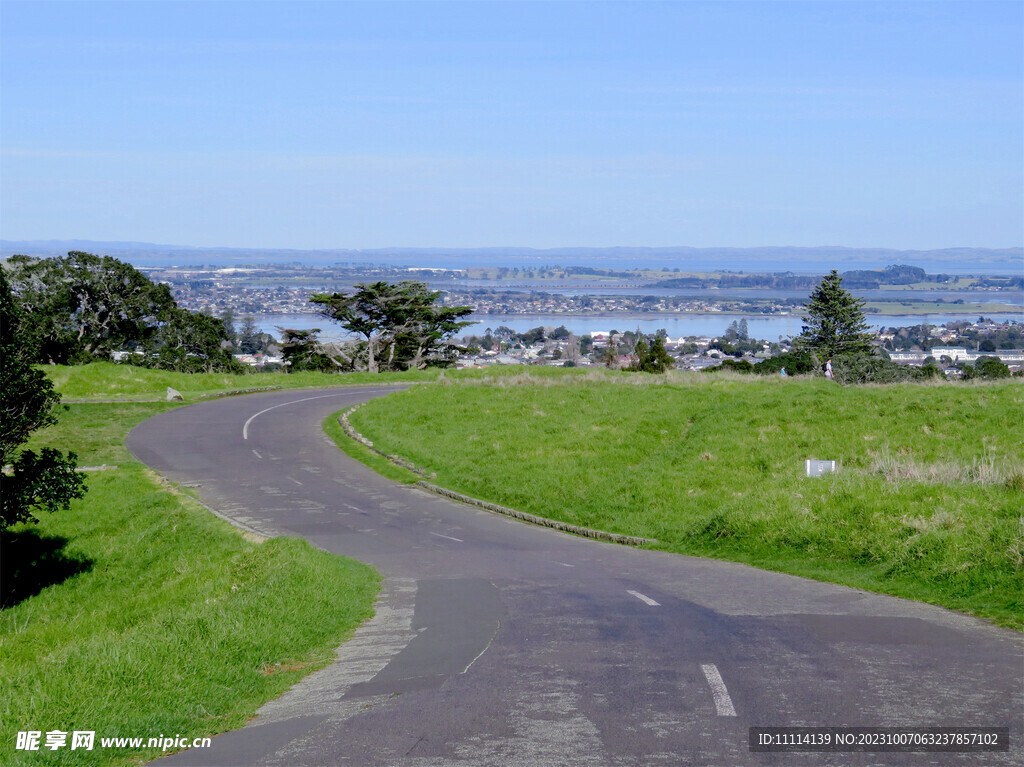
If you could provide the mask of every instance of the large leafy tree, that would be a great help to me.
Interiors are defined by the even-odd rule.
[[[347,330],[365,339],[367,370],[371,372],[407,369],[419,369],[432,365],[449,365],[454,353],[447,341],[454,333],[471,323],[459,320],[474,310],[468,306],[449,307],[437,304],[442,291],[431,291],[426,284],[416,281],[404,281],[400,283],[375,282],[355,284],[353,293],[314,294],[310,299],[312,303],[319,305],[323,316],[338,322]]]
[[[143,349],[144,355],[128,357],[131,363],[190,372],[234,369],[236,365],[221,343],[230,339],[223,320],[179,308],[167,285],[154,283],[131,265],[114,258],[72,250],[65,258],[34,259],[22,255],[12,256],[7,262],[13,289],[25,314],[24,330],[35,362],[58,364],[80,363],[98,359],[110,360],[111,351]]]
[[[0,530],[13,524],[34,519],[39,511],[67,508],[72,499],[84,496],[84,478],[76,471],[77,459],[74,453],[63,454],[52,448],[44,448],[38,453],[32,450],[19,450],[33,431],[56,422],[55,410],[61,398],[44,374],[32,365],[31,337],[26,331],[23,316],[12,293],[6,274],[0,268],[0,470]]]
[[[842,278],[835,269],[825,276],[811,294],[807,306],[801,335],[796,340],[798,348],[808,351],[822,359],[851,354],[870,354],[872,350],[871,336],[867,331],[863,309],[863,299],[856,299],[841,286]]]
[[[39,361],[53,363],[71,363],[109,357],[111,351],[144,345],[156,335],[160,322],[168,320],[177,307],[167,285],[156,284],[129,264],[110,257],[73,251],[63,258],[33,259],[26,256],[13,256],[7,261],[12,283],[26,317],[26,330],[35,342]]]
[[[192,312],[176,307],[165,314],[148,346],[150,355],[142,357],[146,363],[155,367],[183,372],[205,372],[241,370],[241,366],[235,362],[226,346],[229,338],[226,326],[221,319],[198,312]]]

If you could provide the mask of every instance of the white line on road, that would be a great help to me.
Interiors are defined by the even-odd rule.
[[[262,456],[257,450],[253,449],[252,448],[252,452],[255,454],[257,458],[262,458]]]
[[[724,682],[717,668],[713,663],[700,666],[703,672],[711,689],[717,713],[720,716],[737,716],[736,712]]]
[[[288,479],[289,479],[296,484],[301,486],[302,484],[301,482],[289,476]]]
[[[277,408],[302,402],[323,398],[342,396],[354,393],[357,393],[355,389],[351,389],[346,391],[294,400],[269,407],[262,410],[254,414],[247,419],[244,424],[242,434],[244,440],[248,440],[248,428],[251,422],[258,416]]]
[[[576,566],[574,565],[562,562],[558,562],[561,566],[569,568],[573,568]]]
[[[660,606],[660,603],[645,595],[636,591],[628,590],[627,593],[631,595],[650,606]]]
[[[464,542],[463,540],[450,536],[441,534],[434,532],[430,532],[430,534],[439,537],[443,538],[457,542]]]

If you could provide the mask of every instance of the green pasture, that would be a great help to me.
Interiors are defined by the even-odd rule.
[[[842,387],[822,379],[628,375],[608,376],[595,372],[582,376],[540,379],[530,375],[474,380],[444,379],[446,384],[417,387],[368,403],[350,418],[355,427],[382,449],[437,474],[437,484],[523,511],[607,531],[658,539],[658,548],[678,553],[722,558],[939,604],[985,616],[1009,627],[1024,628],[1024,386],[1017,382],[979,385],[948,384]],[[804,477],[804,460],[837,459],[837,474],[813,479]]]
[[[28,447],[54,446],[78,452],[80,466],[117,466],[88,474],[88,493],[69,510],[42,515],[39,524],[17,526],[3,535],[0,631],[0,765],[136,764],[160,755],[161,751],[112,749],[15,751],[17,731],[93,730],[97,737],[202,737],[242,726],[257,708],[333,658],[333,649],[371,615],[380,577],[366,565],[321,551],[295,538],[261,539],[244,535],[156,477],[129,456],[123,438],[134,424],[177,405],[163,402],[75,403],[62,410],[59,424],[36,433]],[[223,376],[196,377],[101,364],[48,370],[63,391],[88,399],[159,394],[167,384],[189,393],[239,388],[237,379]],[[320,376],[337,385],[339,376]]]
[[[429,381],[437,378],[440,373],[439,369],[390,373],[383,376],[366,373],[354,373],[342,375],[316,372],[300,372],[288,374],[281,372],[229,374],[221,373],[183,373],[104,362],[95,362],[87,365],[71,366],[41,366],[63,396],[65,401],[135,401],[164,400],[168,386],[179,391],[187,401],[228,392],[267,388],[299,388],[391,382]]]
[[[957,304],[951,302],[889,299],[869,301],[865,301],[864,308],[868,312],[886,315],[919,314],[938,314],[942,315],[963,314],[965,319],[974,320],[977,316],[998,313],[1018,313],[1022,310],[1021,306],[1000,301],[999,293],[994,293],[987,301],[981,300]],[[866,319],[871,322],[871,313]]]

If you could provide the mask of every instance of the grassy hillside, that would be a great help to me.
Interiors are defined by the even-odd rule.
[[[593,375],[542,379],[523,376],[490,380],[446,380],[449,385],[417,387],[365,405],[350,419],[376,446],[434,472],[440,485],[524,511],[608,531],[655,538],[664,550],[728,559],[932,602],[988,616],[1005,625],[1024,628],[1024,387],[1019,382],[984,385],[950,384],[842,387],[823,380]],[[842,467],[837,474],[812,480],[803,476],[806,458],[836,459]]]
[[[0,765],[129,764],[157,757],[160,750],[99,748],[99,737],[199,737],[238,727],[261,705],[333,658],[333,649],[371,614],[380,579],[370,567],[320,551],[297,539],[260,540],[244,536],[187,497],[173,491],[132,458],[123,445],[128,430],[139,421],[176,405],[159,401],[123,404],[70,404],[56,426],[38,432],[29,447],[49,445],[77,451],[82,465],[114,465],[119,468],[88,474],[88,495],[69,511],[43,515],[39,524],[19,526],[3,536],[1,589],[6,607],[0,610]],[[192,377],[105,365],[49,369],[65,392],[70,388],[82,397],[106,398],[116,391],[138,395],[161,394],[167,383],[188,393],[239,386],[229,377]],[[14,750],[17,731],[95,730],[98,746],[92,751],[63,749],[28,752]],[[319,377],[337,385],[339,377]]]
[[[164,399],[167,386],[176,389],[188,400],[224,392],[272,387],[289,388],[347,385],[371,383],[436,380],[440,370],[412,371],[378,376],[366,373],[352,373],[343,376],[313,372],[286,374],[280,372],[239,374],[207,373],[192,374],[150,369],[115,363],[98,362],[79,366],[41,366],[66,400],[113,400],[130,401]]]

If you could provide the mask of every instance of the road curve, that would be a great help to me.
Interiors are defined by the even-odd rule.
[[[265,706],[246,728],[214,738],[214,747],[170,756],[161,765],[410,765],[416,767],[538,765],[1014,765],[1024,763],[1024,644],[1018,634],[939,608],[733,564],[600,543],[528,525],[388,481],[342,454],[321,431],[321,422],[330,413],[393,390],[381,387],[353,387],[324,390],[283,391],[214,400],[167,412],[136,426],[126,443],[136,457],[174,481],[195,485],[207,506],[257,532],[300,536],[321,548],[371,563],[387,578],[376,616],[339,650],[339,661]],[[1010,727],[1010,751],[982,753],[763,753],[748,749],[749,728],[767,726]]]

